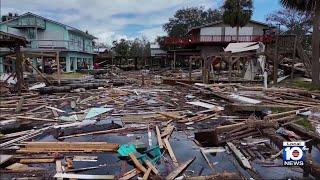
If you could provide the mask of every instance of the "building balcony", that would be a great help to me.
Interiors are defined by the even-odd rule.
[[[89,53],[93,53],[93,46],[91,45],[85,45],[84,47],[82,43],[66,40],[29,40],[30,44],[29,43],[29,48],[36,49],[55,49],[60,50],[75,51]]]
[[[19,19],[16,21],[10,22],[9,25],[11,27],[20,29],[23,28],[30,28],[30,27],[34,28],[43,29],[43,31],[46,27],[45,21],[42,19],[34,17],[30,17],[26,18]]]
[[[236,35],[201,35],[201,36],[181,37],[170,37],[166,38],[165,43],[167,45],[184,45],[197,44],[222,43],[241,42],[264,42],[272,40],[272,36],[260,35],[239,35],[238,40]]]

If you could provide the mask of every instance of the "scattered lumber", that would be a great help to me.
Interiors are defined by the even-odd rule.
[[[231,150],[236,156],[238,160],[241,164],[241,165],[247,169],[252,169],[252,167],[249,161],[236,147],[232,142],[227,142],[228,147],[231,149]]]
[[[32,153],[41,152],[112,152],[117,150],[119,146],[118,144],[114,144],[103,142],[24,142],[21,146],[25,146],[16,152],[25,153],[29,153],[34,152]]]
[[[145,173],[147,172],[147,170],[139,161],[133,153],[130,153],[129,155],[131,159],[137,168],[141,171]]]
[[[162,149],[163,147],[163,141],[162,140],[160,131],[158,126],[156,126],[156,133],[159,147]]]
[[[195,157],[191,158],[193,159],[187,160],[187,161],[183,163],[173,171],[165,178],[168,180],[172,180],[174,179],[181,173],[194,161]]]

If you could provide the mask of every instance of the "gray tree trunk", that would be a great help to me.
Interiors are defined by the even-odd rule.
[[[312,73],[312,83],[315,85],[320,85],[320,76],[319,78],[320,72],[319,51],[320,49],[320,29],[319,31],[320,23],[320,2],[316,2],[315,10],[315,14],[313,20],[313,24],[312,43],[312,69],[311,67]]]

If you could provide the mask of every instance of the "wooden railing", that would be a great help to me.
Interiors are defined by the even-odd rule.
[[[265,36],[247,35],[240,35],[237,39],[237,36],[231,35],[224,35],[226,36],[218,35],[200,35],[202,36],[182,37],[167,37],[165,43],[168,45],[186,45],[196,43],[218,43],[239,42],[254,42],[258,41],[262,42],[269,41],[273,38],[269,36]]]
[[[93,51],[93,46],[88,44],[84,46],[82,42],[78,42],[66,40],[29,40],[30,42],[30,46],[31,48],[50,49],[64,49],[72,51],[76,51],[92,53]]]

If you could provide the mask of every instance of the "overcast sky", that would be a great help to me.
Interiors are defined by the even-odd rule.
[[[30,12],[43,16],[50,19],[58,21],[83,30],[87,30],[92,34],[99,38],[100,42],[110,43],[114,40],[122,38],[131,39],[138,37],[144,36],[152,41],[158,35],[163,35],[165,34],[162,29],[162,25],[168,21],[169,17],[172,17],[175,11],[183,7],[200,6],[204,6],[207,8],[216,8],[221,7],[223,0],[0,0],[2,5],[1,13],[6,14],[9,12],[16,12],[19,14]],[[280,8],[278,0],[254,0],[254,13],[252,19],[264,22],[267,14]]]

